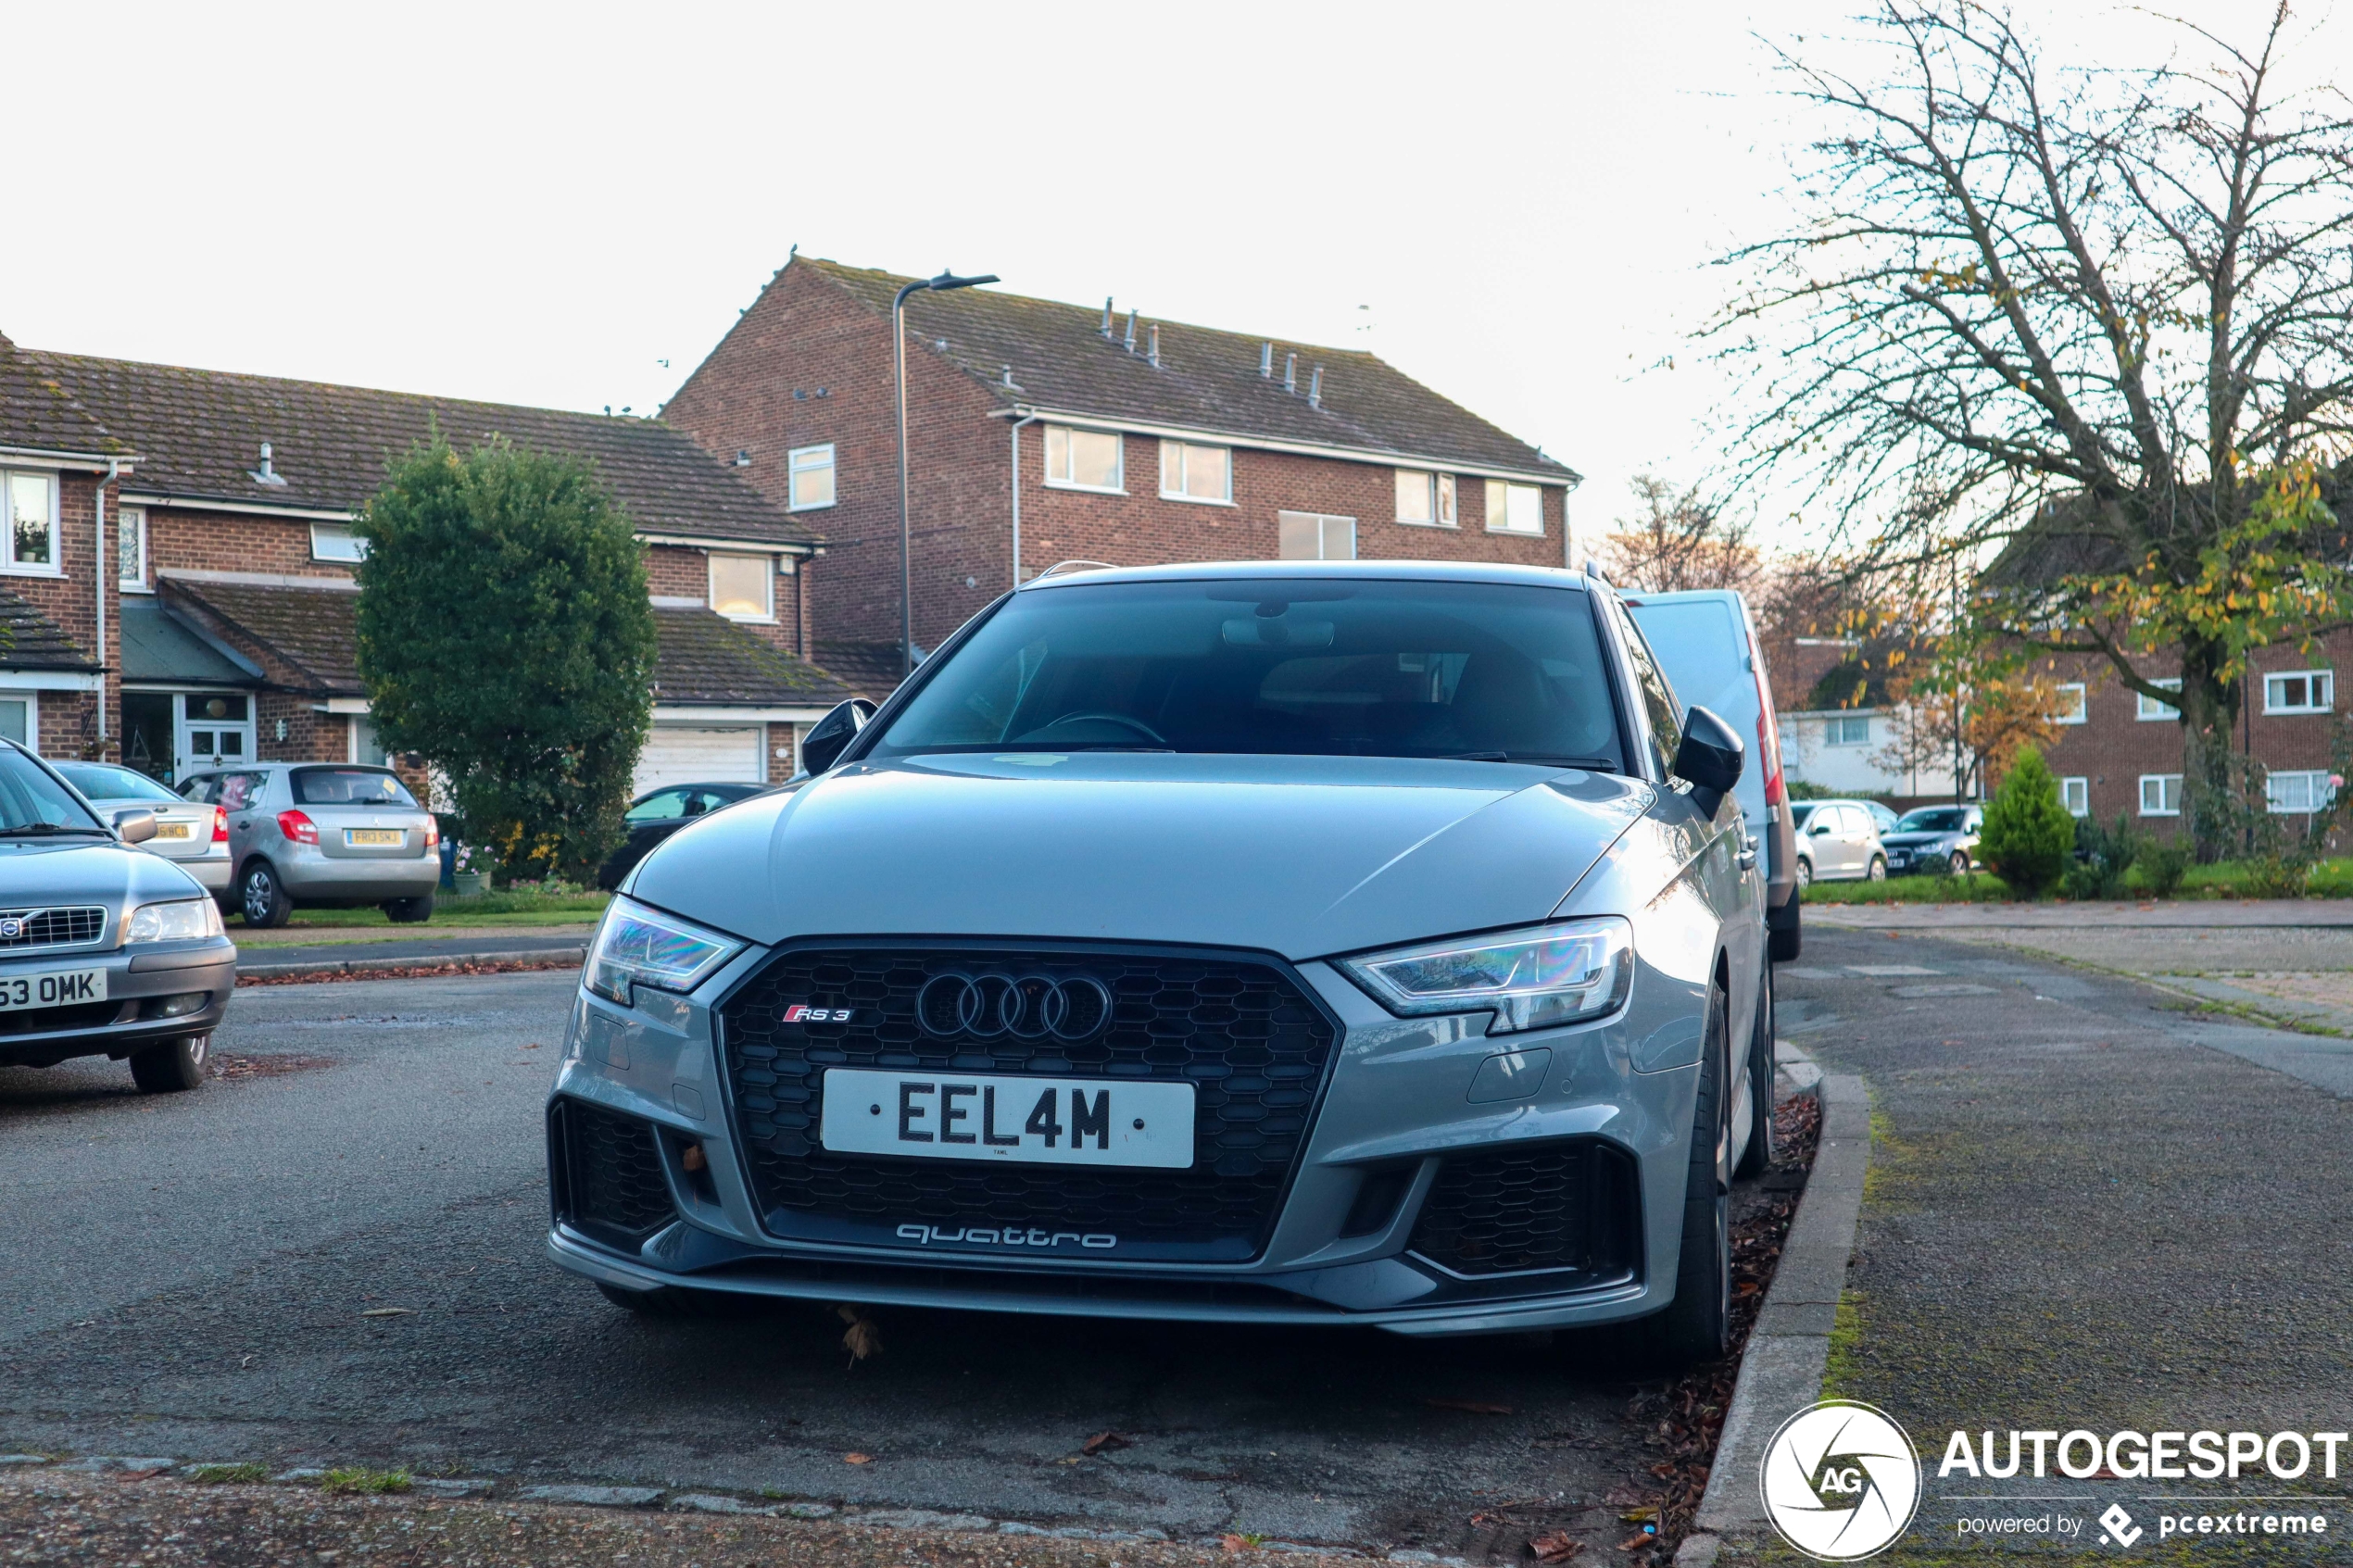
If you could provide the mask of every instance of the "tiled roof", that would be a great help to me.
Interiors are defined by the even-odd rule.
[[[899,643],[820,642],[815,652],[826,670],[840,679],[848,688],[846,695],[862,696],[879,704],[900,685],[903,671],[903,654]]]
[[[666,705],[742,705],[766,707],[829,707],[853,695],[849,687],[828,671],[784,652],[708,608],[657,607],[655,610],[660,644],[656,683],[657,702]]]
[[[97,667],[89,655],[59,626],[19,595],[0,587],[0,669],[91,671]]]
[[[120,611],[120,673],[126,682],[199,683],[208,684],[246,685],[258,679],[258,666],[220,645],[171,614],[157,597],[124,596]]]
[[[110,433],[48,370],[22,353],[5,334],[0,334],[0,446],[53,452],[109,455],[129,453],[127,445]]]
[[[130,489],[267,506],[343,510],[355,509],[382,487],[389,463],[424,439],[433,424],[461,449],[498,433],[528,447],[590,458],[640,533],[684,534],[776,545],[811,542],[810,533],[682,433],[657,420],[594,415],[40,351],[17,351],[31,375],[68,391],[79,406],[137,450],[140,461]],[[253,478],[264,441],[272,446],[272,471],[284,482],[272,486]]]
[[[1574,471],[1365,352],[1274,340],[1272,378],[1261,376],[1262,337],[1141,317],[1133,355],[1126,349],[1126,314],[1115,318],[1116,342],[1101,337],[1101,309],[974,288],[911,296],[907,308],[910,353],[928,347],[994,388],[1006,403],[1124,420],[1326,446],[1370,450],[1403,458],[1504,470],[1571,481]],[[875,310],[887,311],[897,289],[912,279],[798,256],[787,268],[812,268]],[[1285,357],[1298,353],[1296,393],[1283,389]],[[1321,407],[1307,402],[1312,374],[1322,367]],[[1160,365],[1147,359],[1150,330],[1159,328]],[[1016,390],[1000,385],[1008,366]]]
[[[338,587],[225,582],[166,575],[160,582],[170,598],[192,601],[195,608],[278,658],[305,679],[300,683],[310,691],[339,696],[365,695],[356,664],[356,590],[348,582]]]

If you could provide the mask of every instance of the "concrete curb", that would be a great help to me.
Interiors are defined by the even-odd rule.
[[[1822,1121],[1814,1163],[1766,1300],[1747,1344],[1705,1491],[1694,1516],[1693,1532],[1676,1551],[1676,1568],[1711,1568],[1726,1533],[1753,1531],[1767,1524],[1756,1479],[1767,1442],[1783,1421],[1820,1399],[1831,1332],[1856,1237],[1869,1152],[1869,1099],[1858,1076],[1831,1073],[1818,1079]]]
[[[474,963],[525,963],[547,969],[575,966],[585,961],[585,945],[571,947],[505,950],[482,950],[426,956],[416,955],[346,960],[247,963],[241,960],[237,972],[239,979],[280,979],[396,973],[436,969],[447,965]]]

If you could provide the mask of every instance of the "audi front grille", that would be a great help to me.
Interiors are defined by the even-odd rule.
[[[722,1006],[718,1022],[733,1112],[764,1226],[780,1239],[906,1248],[900,1226],[1027,1228],[1115,1235],[1117,1261],[1243,1262],[1260,1253],[1296,1166],[1341,1031],[1287,966],[1273,959],[1194,949],[957,945],[788,948]],[[820,1146],[824,1071],[834,1067],[1189,1082],[1196,1092],[1194,1163],[1183,1170],[925,1160],[830,1152]],[[1004,1029],[1000,1003],[1019,981],[1060,992],[1057,1028]],[[795,1009],[847,1012],[849,1022],[786,1022]],[[953,1246],[920,1248],[944,1261]]]

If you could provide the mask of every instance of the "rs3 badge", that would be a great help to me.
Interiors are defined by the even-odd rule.
[[[781,1022],[786,1023],[850,1023],[853,1018],[853,1010],[845,1008],[828,1009],[796,1003],[786,1006],[782,1011]]]

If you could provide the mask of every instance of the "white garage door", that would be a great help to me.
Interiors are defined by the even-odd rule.
[[[658,725],[650,730],[637,765],[633,793],[640,795],[669,784],[711,782],[762,782],[762,731],[761,726],[720,727]]]

